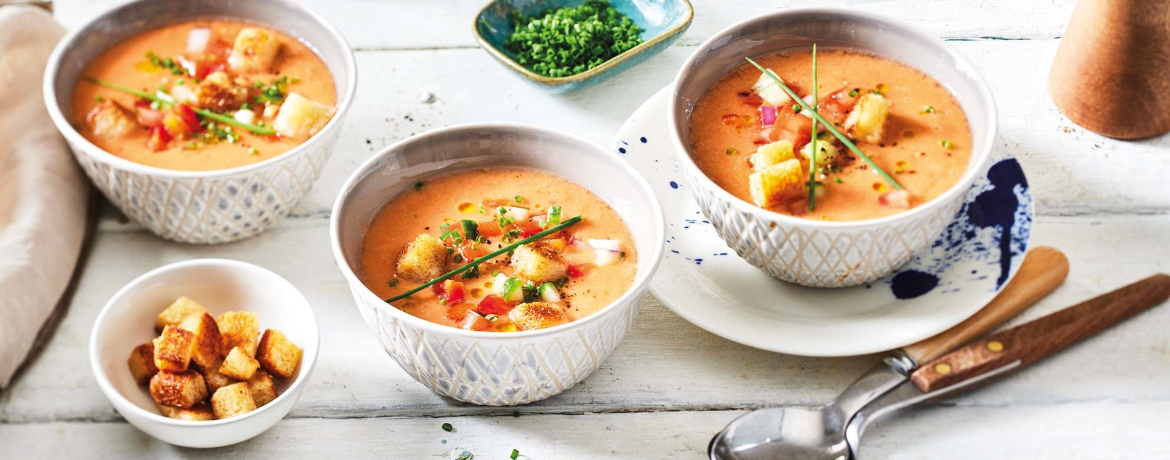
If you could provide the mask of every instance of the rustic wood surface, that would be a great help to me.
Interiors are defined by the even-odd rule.
[[[785,5],[850,5],[914,22],[946,38],[981,68],[998,100],[1002,149],[1020,158],[1038,200],[1033,242],[1065,250],[1072,265],[1067,283],[1012,323],[1033,318],[1170,268],[1170,136],[1124,143],[1086,132],[1062,117],[1046,94],[1047,72],[1073,0],[917,0],[881,2],[698,0],[694,25],[676,46],[605,83],[565,96],[546,95],[522,83],[475,45],[470,26],[482,0],[418,1],[315,0],[308,2],[340,28],[356,49],[360,71],[359,101],[348,118],[340,145],[311,193],[280,226],[257,238],[224,246],[201,247],[170,244],[107,211],[71,307],[48,346],[0,399],[0,459],[76,457],[116,459],[202,457],[261,458],[449,458],[466,448],[482,459],[504,459],[515,447],[530,459],[700,459],[710,436],[743,411],[768,406],[815,404],[830,399],[877,360],[878,356],[831,359],[804,358],[756,351],[702,331],[649,298],[633,331],[599,371],[569,392],[543,402],[518,408],[479,408],[440,398],[412,380],[388,357],[362,323],[328,246],[328,210],[345,177],[369,155],[393,141],[432,128],[471,121],[518,121],[566,129],[607,144],[636,106],[666,84],[697,43],[735,21]],[[127,281],[161,264],[197,257],[228,257],[267,266],[296,284],[314,305],[323,331],[320,359],[308,390],[286,420],[255,440],[221,450],[194,451],[157,442],[125,423],[95,386],[86,354],[90,329],[101,306]],[[1165,442],[1170,404],[1170,309],[1163,305],[986,388],[898,414],[867,432],[865,452],[871,458],[1045,458],[1170,458],[1170,443]],[[56,1],[55,15],[73,28],[119,0]],[[434,104],[419,102],[425,92],[438,96]],[[456,434],[440,430],[444,421],[455,425]]]

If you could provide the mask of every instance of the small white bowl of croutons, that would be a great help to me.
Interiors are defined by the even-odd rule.
[[[243,442],[271,428],[291,410],[304,389],[316,362],[319,346],[319,327],[309,302],[290,282],[268,270],[248,263],[223,259],[198,259],[170,264],[143,274],[118,291],[103,308],[94,325],[90,343],[90,362],[99,386],[115,408],[131,424],[155,438],[174,445],[199,448],[219,447]]]

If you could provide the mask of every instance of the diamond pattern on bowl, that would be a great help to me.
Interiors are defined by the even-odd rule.
[[[305,144],[306,149],[280,156],[263,167],[238,174],[203,178],[173,177],[169,175],[127,170],[85,152],[87,146],[71,145],[75,157],[96,186],[126,216],[164,238],[182,243],[203,244],[227,243],[259,234],[284,217],[308,191],[328,159],[338,132],[334,130],[327,138],[314,138]]]
[[[407,325],[385,311],[390,306],[373,304],[357,290],[352,290],[362,318],[376,333],[387,352],[408,374],[440,395],[479,405],[502,406],[525,404],[545,399],[565,391],[594,372],[613,351],[632,325],[641,304],[641,296],[630,297],[623,305],[615,305],[579,327],[556,329],[523,341],[482,339],[433,332]]]

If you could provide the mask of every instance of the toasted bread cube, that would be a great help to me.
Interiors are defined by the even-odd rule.
[[[220,373],[219,369],[224,359],[220,359],[210,366],[200,366],[200,372],[208,386],[209,392],[213,393],[220,388],[238,382],[236,380]]]
[[[816,165],[824,165],[833,161],[838,153],[838,149],[831,141],[823,137],[819,137],[817,143],[817,153],[815,161]],[[804,157],[805,161],[811,164],[812,158],[812,143],[808,142],[800,151],[801,155]]]
[[[229,350],[235,347],[239,347],[249,356],[255,356],[260,332],[259,320],[256,314],[252,312],[233,311],[221,314],[217,321],[224,343],[224,349]]]
[[[104,100],[91,110],[86,116],[86,121],[95,136],[110,139],[122,138],[134,132],[141,130],[141,126],[130,112],[117,103],[111,100]]]
[[[274,380],[270,374],[263,370],[258,370],[247,383],[250,389],[254,401],[257,407],[263,406],[275,399],[277,396]]]
[[[298,139],[306,139],[318,133],[331,119],[335,111],[333,107],[310,100],[296,93],[290,93],[281,105],[272,126],[278,132],[283,136]]]
[[[240,382],[235,384],[229,385],[221,388],[214,393],[211,398],[212,408],[217,419],[223,419],[241,415],[256,409],[257,407],[247,382]]]
[[[443,270],[449,253],[445,245],[438,239],[428,234],[420,234],[411,242],[406,244],[397,261],[397,273],[398,277],[414,282],[423,283],[443,274]]]
[[[261,338],[257,352],[257,358],[260,364],[264,369],[277,378],[286,379],[293,375],[300,363],[303,352],[301,348],[288,339],[283,333],[274,329],[267,329]]]
[[[227,60],[231,69],[238,73],[267,72],[276,58],[280,50],[280,41],[275,33],[267,29],[254,27],[242,28],[237,36],[231,53]]]
[[[133,349],[128,360],[128,365],[134,378],[140,385],[148,383],[150,380],[159,370],[154,362],[154,347],[152,341],[138,346]]]
[[[195,351],[196,339],[194,333],[174,326],[166,326],[161,335],[154,340],[154,358],[155,366],[161,371],[179,372],[187,370]]]
[[[871,143],[877,143],[881,142],[884,130],[884,126],[888,117],[891,102],[883,96],[878,94],[866,93],[859,98],[853,110],[846,119],[844,127],[851,130],[852,138]]]
[[[761,207],[768,208],[805,195],[806,191],[802,168],[799,160],[792,159],[776,165],[770,166],[762,171],[752,173],[749,177],[749,190],[754,203]]]
[[[546,302],[533,302],[520,304],[508,312],[508,316],[511,321],[516,324],[517,328],[521,330],[536,330],[551,327],[569,322],[569,319],[565,311],[558,305]]]
[[[199,366],[205,368],[214,364],[221,358],[223,349],[223,340],[217,323],[210,313],[204,313],[189,316],[178,326],[182,329],[192,332],[196,338],[195,352],[192,358]]]
[[[203,376],[193,370],[179,372],[160,371],[150,380],[150,392],[156,403],[162,406],[167,406],[183,408],[190,408],[207,399],[208,392]]]
[[[238,109],[243,103],[248,102],[249,91],[242,80],[234,80],[224,72],[218,71],[210,74],[204,78],[194,93],[195,104],[199,107],[217,112],[221,112]]]
[[[208,421],[216,419],[210,407],[206,402],[202,402],[191,408],[182,408],[160,405],[159,408],[161,413],[168,418],[192,421]]]
[[[759,147],[756,153],[749,157],[753,171],[757,172],[777,164],[796,158],[794,154],[794,147],[792,142],[787,140],[780,140]]]
[[[240,347],[233,347],[219,369],[220,373],[228,377],[239,380],[250,380],[260,365],[258,361],[252,357],[247,355]]]
[[[516,270],[516,274],[520,277],[538,283],[555,281],[568,276],[568,265],[556,250],[538,242],[519,246],[515,249],[510,263]]]
[[[165,326],[177,326],[185,319],[189,316],[200,313],[208,313],[205,308],[193,300],[183,295],[177,299],[163,311],[158,316],[156,320],[155,329],[161,332]]]

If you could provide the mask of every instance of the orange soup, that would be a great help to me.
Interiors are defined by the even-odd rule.
[[[410,314],[435,323],[472,330],[504,332],[541,329],[563,324],[595,313],[618,299],[631,287],[637,270],[636,254],[630,234],[621,218],[605,201],[579,185],[550,174],[534,170],[501,168],[460,172],[423,181],[391,200],[372,221],[364,238],[360,259],[361,279],[366,286],[385,300],[397,298],[455,269],[529,239],[540,237],[446,280],[427,287],[390,304]],[[582,220],[554,232],[556,227],[570,222],[578,215]]]
[[[690,121],[691,152],[700,169],[718,185],[743,200],[773,211],[811,219],[842,221],[872,219],[899,213],[938,197],[956,183],[968,167],[972,138],[965,114],[949,91],[924,73],[900,63],[849,50],[817,50],[817,112],[905,189],[898,190],[828,131],[818,125],[816,164],[810,167],[813,118],[773,80],[748,62],[720,78],[697,102]],[[756,61],[776,73],[793,92],[812,106],[812,51],[773,54]]]
[[[322,129],[334,115],[337,97],[333,78],[325,64],[308,46],[279,31],[235,21],[206,19],[174,24],[137,34],[107,50],[87,65],[72,95],[72,119],[84,137],[109,153],[140,164],[174,170],[201,171],[234,168],[270,159],[294,148]]]

